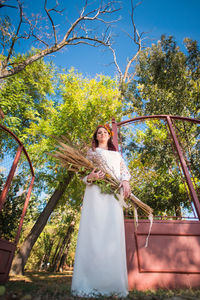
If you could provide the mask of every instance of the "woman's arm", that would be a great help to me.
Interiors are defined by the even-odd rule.
[[[130,187],[129,182],[131,178],[130,172],[129,171],[125,163],[123,158],[121,157],[120,165],[120,169],[121,185],[119,185],[123,188],[124,196],[124,198],[128,198],[131,192],[131,188]]]
[[[131,189],[128,181],[123,180],[120,185],[121,188],[122,186],[123,190],[124,198],[128,198],[129,197],[131,193]]]

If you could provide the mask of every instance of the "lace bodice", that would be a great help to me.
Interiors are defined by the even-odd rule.
[[[91,149],[88,151],[87,158],[93,162],[95,164],[100,165],[101,169],[112,176],[120,181],[126,180],[129,181],[131,177],[131,176],[126,165],[124,160],[119,152],[115,151],[107,150],[100,148],[96,148],[96,152]]]

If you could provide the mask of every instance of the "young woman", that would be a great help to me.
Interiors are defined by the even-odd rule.
[[[128,293],[128,285],[125,242],[124,224],[123,209],[120,205],[119,201],[111,194],[106,194],[102,193],[99,187],[95,184],[95,180],[104,178],[104,172],[94,170],[82,180],[86,183],[86,188],[83,203],[78,238],[75,258],[74,271],[72,282],[72,294],[77,296],[84,297],[107,296],[116,295],[120,297],[125,297]],[[112,142],[112,131],[108,125],[103,126],[98,126],[93,136],[92,144],[92,148],[88,153],[88,158],[93,161],[97,156],[106,171],[120,180],[125,199],[130,193],[129,179],[130,181],[130,175],[122,158]]]

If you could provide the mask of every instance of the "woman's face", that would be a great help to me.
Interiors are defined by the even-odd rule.
[[[99,144],[100,143],[106,143],[106,145],[108,141],[110,137],[110,136],[108,132],[105,128],[101,127],[100,127],[97,132],[96,137],[96,138]]]

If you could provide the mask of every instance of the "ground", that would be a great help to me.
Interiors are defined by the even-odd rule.
[[[26,272],[24,276],[11,276],[9,280],[5,285],[5,290],[4,286],[0,286],[0,294],[5,293],[0,296],[0,300],[69,300],[80,300],[84,298],[73,297],[70,292],[71,284],[71,273],[73,273],[69,270],[62,273],[33,272]],[[200,286],[199,289],[175,290],[167,290],[147,291],[143,292],[139,291],[131,291],[126,299],[138,300],[142,299],[147,300],[191,300],[200,299]],[[111,297],[107,298],[101,297],[100,299],[110,299],[116,300],[117,297]]]

